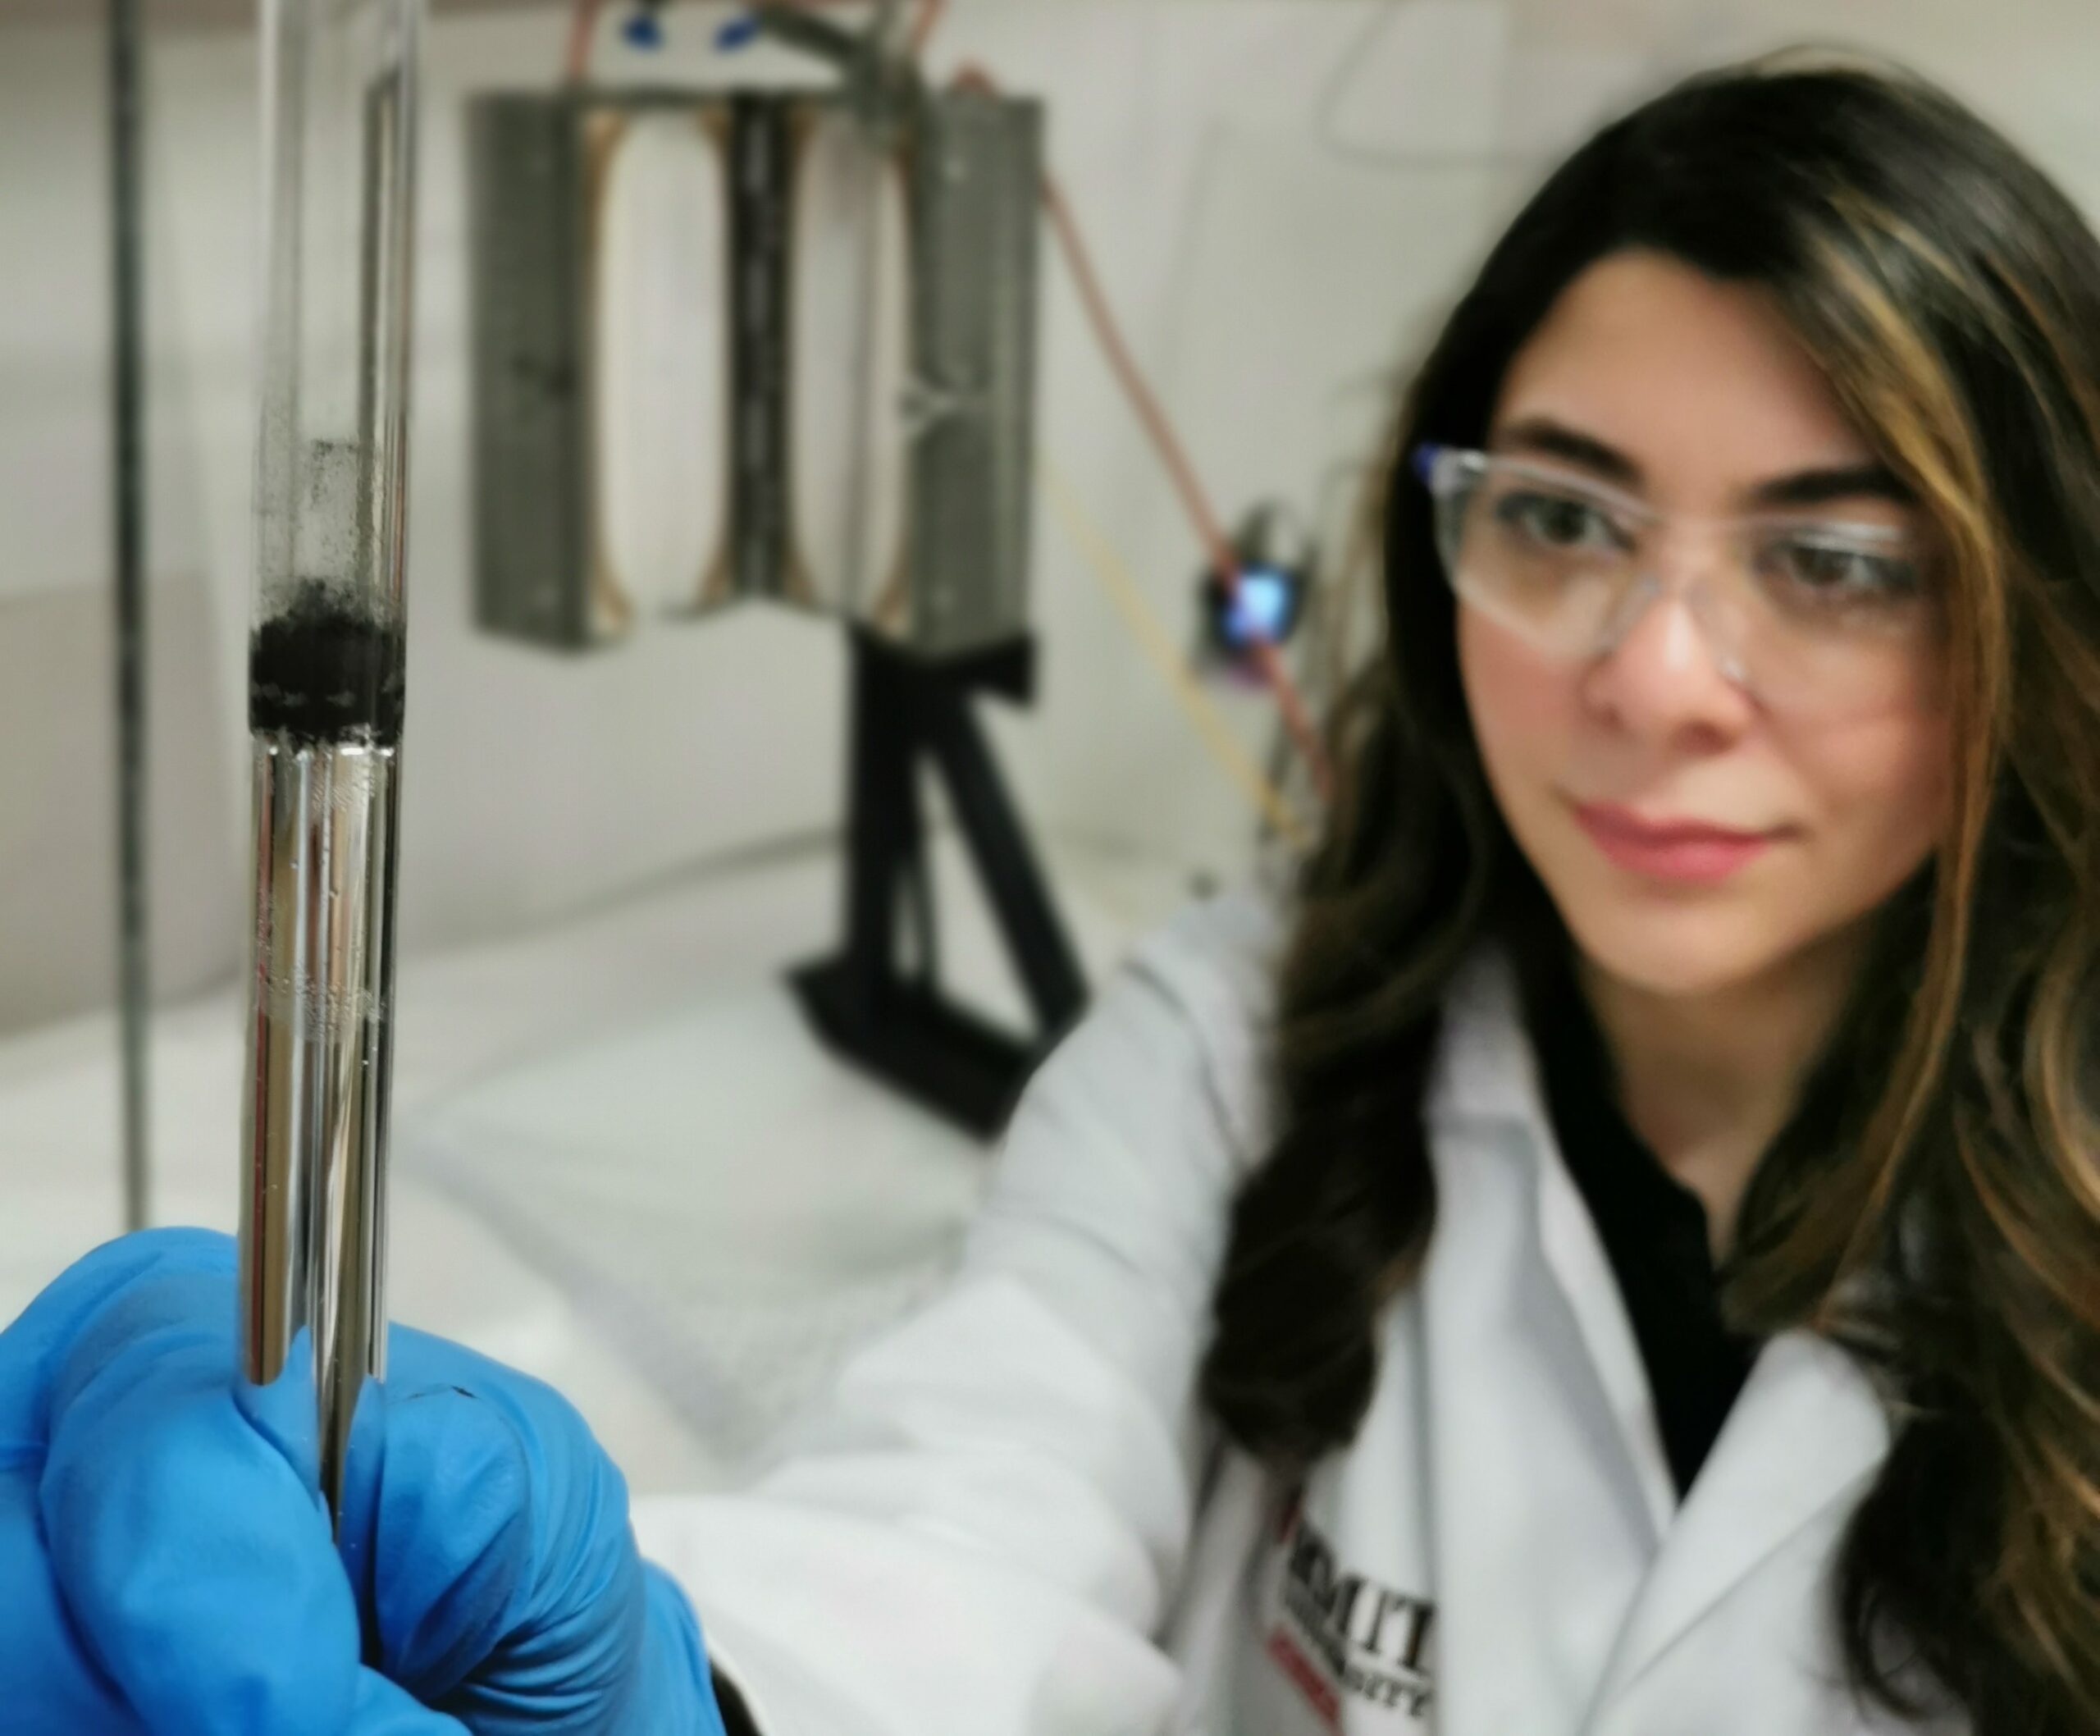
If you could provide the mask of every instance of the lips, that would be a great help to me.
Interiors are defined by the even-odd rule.
[[[1628,871],[1651,878],[1689,884],[1714,884],[1729,878],[1767,852],[1784,834],[1778,830],[1747,831],[1691,820],[1650,819],[1620,806],[1577,805],[1574,812],[1579,824],[1610,861]]]

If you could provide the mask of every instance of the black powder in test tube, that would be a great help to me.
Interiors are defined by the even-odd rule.
[[[286,608],[259,625],[251,640],[250,726],[254,732],[281,733],[299,742],[368,742],[381,747],[399,745],[405,688],[404,636],[399,624],[385,624],[350,607],[322,585],[303,587]]]

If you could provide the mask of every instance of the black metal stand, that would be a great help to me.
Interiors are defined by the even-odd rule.
[[[982,690],[1025,702],[1034,694],[1034,641],[1025,638],[965,659],[929,663],[854,628],[847,891],[844,948],[836,957],[797,971],[792,979],[810,1018],[833,1048],[970,1131],[987,1138],[998,1132],[1024,1081],[1047,1047],[1080,1012],[1087,994],[1081,970],[972,710],[971,696]],[[939,989],[938,945],[915,774],[923,753],[942,774],[967,845],[1039,1025],[1034,1038],[1017,1038],[947,1000]],[[918,949],[915,975],[901,971],[897,952],[900,893],[908,891]]]

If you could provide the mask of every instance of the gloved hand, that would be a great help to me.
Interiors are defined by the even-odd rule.
[[[321,1510],[275,1445],[246,1423],[232,1399],[233,1310],[226,1246],[220,1238],[156,1234],[108,1245],[72,1268],[0,1336],[0,1731],[12,1736],[131,1736],[137,1732],[271,1732],[289,1736],[462,1736],[456,1720],[428,1711],[361,1663],[357,1610]]]
[[[397,1331],[370,1450],[353,1453],[339,1556],[285,1446],[236,1394],[231,1244],[200,1232],[163,1231],[112,1243],[72,1268],[0,1340],[0,1731],[14,1736],[81,1732],[268,1732],[270,1736],[445,1736],[530,1730],[607,1736],[721,1736],[698,1629],[682,1595],[635,1552],[622,1479],[572,1409],[548,1388],[441,1341]]]

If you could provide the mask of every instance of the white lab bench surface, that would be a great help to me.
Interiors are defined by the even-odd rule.
[[[576,1403],[641,1492],[717,1487],[744,1473],[848,1347],[938,1285],[991,1162],[988,1149],[828,1053],[804,1022],[783,972],[835,945],[841,896],[837,854],[824,848],[720,867],[520,939],[403,962],[399,984],[388,1300],[394,1319],[456,1338],[554,1383]],[[116,1023],[100,1016],[0,1039],[0,1321],[121,1222]],[[242,1001],[233,989],[155,1015],[151,1047],[153,1221],[233,1229],[238,1198]],[[1092,980],[1189,894],[1181,875],[1165,865],[1065,847],[1045,852],[1067,924]],[[1018,1026],[1022,1005],[959,853],[945,842],[934,851],[943,930],[943,974],[956,997]]]

